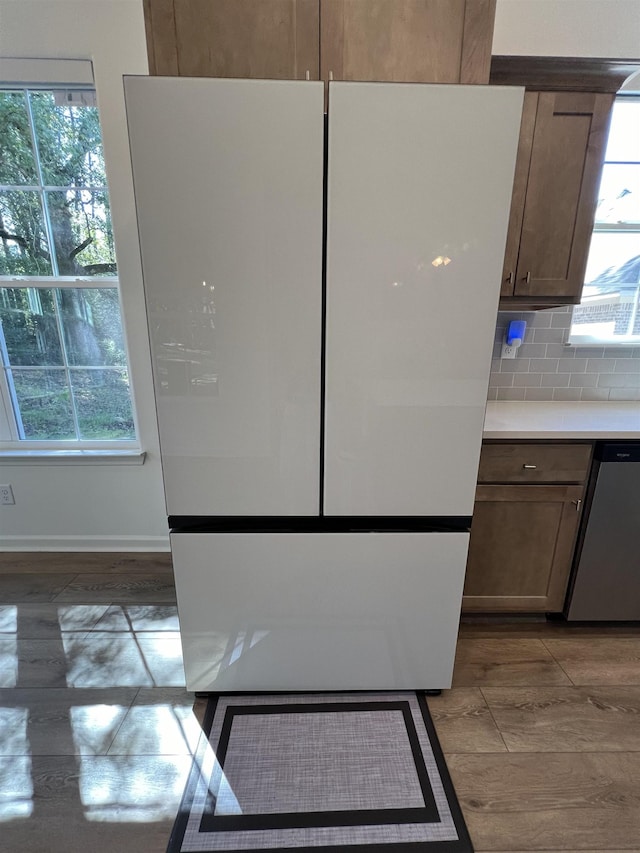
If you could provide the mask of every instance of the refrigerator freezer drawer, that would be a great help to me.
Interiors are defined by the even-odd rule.
[[[189,690],[218,692],[239,691],[378,689],[443,689],[451,684],[468,543],[468,533],[173,533],[172,546],[187,686]]]

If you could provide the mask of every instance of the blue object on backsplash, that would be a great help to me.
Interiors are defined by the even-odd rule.
[[[527,322],[523,320],[515,320],[510,322],[507,328],[506,339],[507,345],[512,346],[519,347],[524,340]]]

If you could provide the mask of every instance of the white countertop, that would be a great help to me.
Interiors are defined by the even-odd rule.
[[[483,437],[490,439],[640,439],[640,402],[491,402],[487,404]]]

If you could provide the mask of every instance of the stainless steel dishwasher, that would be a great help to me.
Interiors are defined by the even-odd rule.
[[[640,620],[640,442],[599,442],[596,447],[587,498],[587,505],[578,539],[578,546],[565,614],[568,620]]]

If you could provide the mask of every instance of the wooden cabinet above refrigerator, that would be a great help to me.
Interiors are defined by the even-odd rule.
[[[192,76],[290,79],[401,82],[488,83],[496,0],[144,0],[144,9],[150,73],[165,76]]]

